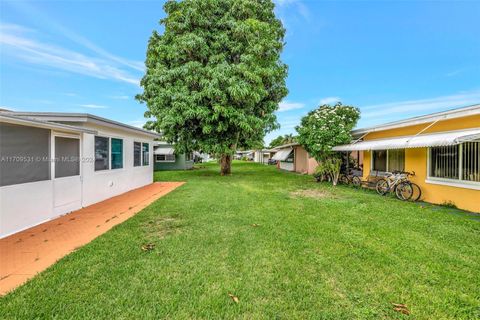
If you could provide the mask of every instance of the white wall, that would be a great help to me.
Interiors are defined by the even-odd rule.
[[[122,169],[94,171],[94,161],[84,161],[82,165],[83,179],[82,186],[83,196],[82,203],[84,207],[145,185],[149,184],[153,182],[153,139],[143,135],[139,135],[112,129],[91,125],[85,126],[98,131],[98,136],[123,139],[123,154],[124,156]],[[149,143],[150,152],[149,155],[149,166],[133,167],[133,142],[144,142]],[[83,153],[84,159],[94,159],[94,135],[83,133]]]
[[[53,180],[47,180],[45,181],[33,182],[0,187],[0,238],[39,224],[54,217],[53,212]]]
[[[94,134],[83,133],[81,139],[81,156],[82,160],[80,169],[81,175],[81,205],[84,207],[148,184],[153,183],[153,138],[142,134],[124,130],[115,129],[87,123],[82,126],[99,131],[97,135],[123,139],[123,168],[114,170],[94,171]],[[72,211],[68,206],[64,208],[54,208],[55,198],[54,180],[41,181],[0,187],[0,239],[9,235],[34,226]],[[133,167],[133,141],[150,143],[149,166]]]

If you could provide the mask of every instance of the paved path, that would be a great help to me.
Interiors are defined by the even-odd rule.
[[[84,208],[7,237],[0,240],[0,296],[19,286],[63,257],[78,248],[88,243],[97,237],[106,232],[114,226],[125,221],[162,196],[181,186],[184,182],[157,182],[128,192]]]

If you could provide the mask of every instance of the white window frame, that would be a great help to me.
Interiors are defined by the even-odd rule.
[[[467,189],[480,190],[480,182],[465,180],[462,179],[463,173],[463,143],[459,145],[459,177],[458,179],[434,177],[430,176],[431,162],[430,163],[431,151],[431,147],[427,148],[427,177],[425,182],[430,184],[451,186],[456,187],[463,188]]]
[[[117,172],[118,171],[122,171],[126,169],[126,165],[125,158],[126,160],[125,143],[125,138],[123,137],[115,136],[111,136],[99,134],[98,135],[94,135],[94,140],[96,136],[97,137],[107,138],[108,140],[108,144],[109,148],[108,152],[109,156],[108,163],[108,168],[103,170],[95,170],[95,165],[94,168],[94,173],[96,174],[100,174],[107,173],[113,171]],[[122,168],[118,168],[112,169],[111,164],[112,158],[111,149],[112,151],[111,144],[111,138],[123,140],[122,141]],[[94,158],[95,156],[95,142],[94,144]]]
[[[153,155],[155,156],[155,162],[158,163],[172,163],[176,162],[176,158],[175,154],[170,155],[166,154],[157,154]],[[163,155],[165,156],[165,160],[157,160],[157,156],[161,156],[159,155]],[[173,156],[173,160],[167,160],[167,156]]]
[[[50,169],[52,173],[51,176],[51,180],[56,180],[69,178],[74,177],[81,177],[82,175],[83,168],[81,160],[82,160],[82,140],[79,134],[70,134],[61,132],[57,132],[53,130],[51,130],[51,139],[50,143],[51,147],[50,146],[51,154],[51,158],[55,160],[55,137],[57,137],[75,139],[79,140],[79,173],[78,175],[63,177],[55,177],[55,165],[56,165],[55,161],[51,161],[51,165]],[[105,171],[107,170],[102,170]]]
[[[146,142],[142,141],[141,144],[141,166],[139,167],[148,167],[150,166],[152,161],[151,161],[150,157],[152,153],[151,150],[154,150],[149,147],[152,145],[150,142]],[[143,145],[146,144],[148,145],[148,164],[144,164],[144,156]]]
[[[390,172],[389,169],[389,157],[390,149],[383,149],[381,150],[370,150],[371,157],[370,161],[370,165],[371,171],[386,172]],[[374,163],[374,151],[381,151],[383,150],[387,151],[386,160],[386,171],[382,171],[378,170],[373,167]],[[405,169],[405,161],[406,157],[404,155],[404,171]],[[405,151],[407,150],[405,149],[404,149]]]

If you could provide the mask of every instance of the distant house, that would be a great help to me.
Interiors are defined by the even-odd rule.
[[[185,170],[192,169],[194,164],[193,153],[186,153],[176,154],[174,150],[174,146],[165,142],[155,142],[154,147],[154,171],[167,170]]]
[[[309,155],[307,151],[300,144],[296,143],[291,143],[274,148],[277,151],[272,158],[273,160],[277,160],[277,166],[279,169],[306,174],[313,174],[315,171],[318,165],[317,161]]]
[[[254,159],[254,151],[252,150],[248,150],[244,151],[240,150],[237,150],[234,156],[235,161],[236,160],[240,160],[245,159],[248,161],[253,161]]]
[[[334,147],[335,151],[362,153],[359,158],[363,159],[363,178],[367,179],[369,175],[395,171],[410,171],[416,174],[410,179],[419,185],[422,191],[422,200],[433,203],[442,204],[453,204],[459,208],[476,212],[480,212],[480,104],[467,107],[460,108],[388,123],[369,128],[352,130],[352,134],[356,140],[350,144]]]
[[[269,160],[272,159],[272,158],[276,152],[276,150],[272,149],[263,149],[261,150],[255,150],[254,153],[254,162],[258,163],[267,164],[268,164]]]
[[[59,216],[153,182],[152,146],[157,134],[111,120],[88,114],[76,113],[20,112],[0,111],[0,238],[34,226]]]

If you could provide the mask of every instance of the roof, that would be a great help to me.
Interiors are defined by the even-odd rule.
[[[22,125],[28,125],[43,128],[58,130],[72,132],[82,132],[94,134],[98,133],[95,130],[87,129],[79,127],[67,125],[34,119],[16,116],[2,112],[0,112],[0,122],[4,122]]]
[[[474,115],[480,115],[480,103],[475,105],[453,109],[441,112],[434,113],[426,115],[414,117],[402,120],[391,122],[377,126],[358,129],[353,130],[352,133],[353,136],[359,136],[371,132],[380,131],[415,125],[433,122],[436,121],[452,119],[457,118]]]
[[[464,142],[480,140],[480,128],[475,129],[459,130],[435,133],[415,135],[382,139],[377,139],[364,141],[345,145],[337,146],[332,149],[335,151],[351,151],[374,150],[402,149],[407,148],[414,148],[433,147],[457,145]]]
[[[95,123],[106,126],[119,128],[130,131],[150,136],[156,138],[162,136],[156,133],[133,126],[129,125],[123,123],[87,113],[68,113],[46,112],[23,112],[5,111],[1,111],[2,115],[10,115],[18,117],[26,118],[49,122],[49,123],[58,121],[65,122],[90,122]]]
[[[291,148],[287,148],[289,149],[284,149],[277,152],[272,158],[274,160],[281,161],[285,161],[289,156],[292,152],[294,150]]]
[[[290,148],[295,146],[299,146],[300,144],[295,142],[293,143],[291,143],[278,146],[272,149],[274,151],[275,151],[286,148]]]

